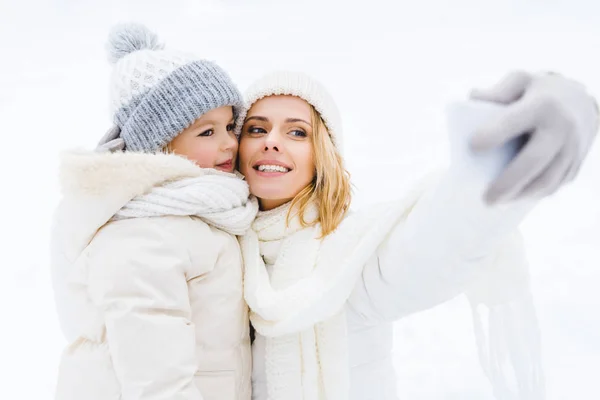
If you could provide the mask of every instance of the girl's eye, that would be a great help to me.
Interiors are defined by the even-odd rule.
[[[266,133],[266,130],[260,127],[252,126],[251,126],[247,128],[246,132],[249,134],[261,134]]]
[[[204,131],[197,136],[202,137],[212,136],[214,133],[215,132],[211,129]]]
[[[235,125],[236,124],[232,123],[228,125],[227,126],[226,128],[228,132],[234,131],[235,129]]]
[[[291,135],[295,137],[305,137],[308,135],[302,130],[294,130],[290,132]]]

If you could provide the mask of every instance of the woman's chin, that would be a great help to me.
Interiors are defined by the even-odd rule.
[[[260,197],[262,196],[255,196],[258,198],[261,210],[266,211],[276,208],[292,200],[294,196],[290,197],[284,197],[266,196]]]
[[[256,182],[249,181],[250,192],[259,199],[264,200],[274,201],[282,199],[290,199],[296,195],[290,191],[282,190],[282,185],[272,184],[252,184]]]

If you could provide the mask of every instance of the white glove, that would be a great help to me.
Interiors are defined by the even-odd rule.
[[[106,132],[99,142],[94,151],[101,153],[106,152],[116,152],[125,150],[125,145],[124,141],[120,136],[120,128],[115,125]]]
[[[508,105],[500,114],[479,128],[473,137],[471,143],[472,149],[477,152],[490,150],[498,147],[524,134],[528,136],[527,142],[499,176],[490,185],[485,196],[488,203],[504,202],[527,197],[543,197],[553,193],[564,184],[573,180],[576,176],[589,150],[598,130],[598,108],[594,98],[589,95],[581,84],[555,74],[534,75],[524,72],[512,72],[490,89],[482,90],[474,90],[471,94],[472,99],[495,102]]]

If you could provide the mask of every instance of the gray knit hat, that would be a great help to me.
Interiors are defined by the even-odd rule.
[[[233,106],[234,118],[243,112],[243,97],[226,72],[213,62],[196,58],[192,55],[172,50],[165,50],[163,45],[159,44],[157,36],[142,24],[122,24],[114,27],[109,34],[108,47],[109,60],[114,64],[110,85],[111,112],[114,117],[114,122],[120,129],[120,137],[124,140],[127,151],[153,152],[162,148],[197,119],[210,110],[225,106]]]

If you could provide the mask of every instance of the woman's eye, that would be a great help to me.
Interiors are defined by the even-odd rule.
[[[204,131],[197,136],[202,137],[212,136],[214,133],[215,132],[211,129]]]
[[[227,126],[226,128],[228,132],[234,131],[236,126],[234,125],[236,124],[232,123],[228,125]]]
[[[291,135],[297,137],[305,137],[308,135],[302,130],[294,130],[290,132]]]
[[[261,134],[266,133],[266,130],[260,127],[251,126],[247,128],[246,132],[249,134]]]

